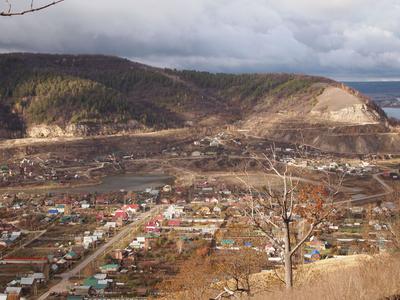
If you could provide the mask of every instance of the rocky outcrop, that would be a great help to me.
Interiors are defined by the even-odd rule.
[[[380,116],[378,112],[370,108],[365,100],[352,94],[344,89],[336,87],[327,87],[321,95],[317,97],[317,103],[311,111],[310,116],[314,118],[337,123],[356,124],[372,124],[379,123],[380,119]]]
[[[93,123],[89,124],[70,124],[63,127],[56,125],[48,125],[42,124],[29,126],[26,131],[26,136],[36,138],[59,137],[73,137],[86,136],[105,135],[109,135],[121,133],[127,133],[145,129],[145,128],[136,121],[132,120],[126,123],[102,124],[97,124]]]

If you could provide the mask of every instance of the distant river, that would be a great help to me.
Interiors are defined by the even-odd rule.
[[[389,117],[395,118],[400,120],[400,108],[383,108],[383,109]]]
[[[158,175],[146,174],[142,175],[134,174],[124,174],[120,175],[115,175],[109,176],[102,178],[102,183],[95,185],[77,187],[54,189],[31,189],[11,190],[8,192],[45,193],[92,193],[97,192],[102,193],[113,192],[117,192],[121,190],[132,191],[142,191],[148,188],[156,188],[161,187],[167,184],[173,184],[174,178],[170,176],[166,175]]]

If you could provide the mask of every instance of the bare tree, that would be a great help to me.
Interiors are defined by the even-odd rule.
[[[206,299],[212,295],[210,292],[210,287],[212,283],[214,270],[212,266],[210,258],[200,255],[195,255],[185,260],[179,267],[179,273],[171,278],[166,278],[160,283],[158,287],[163,294],[165,299],[176,299],[180,300],[189,299],[197,300]]]
[[[12,0],[5,0],[6,9],[0,12],[0,16],[8,16],[6,17],[15,16],[19,16],[43,10],[50,7],[65,1],[66,0],[54,0],[54,1],[39,5],[36,6],[34,0],[26,1],[29,2],[29,7],[24,8],[26,9],[18,10],[13,10],[13,4]]]
[[[179,273],[172,278],[164,280],[158,287],[165,295],[165,299],[210,299],[217,300],[231,298],[237,299],[253,295],[259,292],[265,292],[266,287],[251,278],[253,274],[259,272],[266,264],[265,256],[262,252],[248,248],[238,251],[232,251],[221,253],[213,253],[209,256],[202,256],[196,255],[191,257],[183,262],[179,269]]]
[[[286,164],[279,163],[276,159],[276,154],[271,158],[264,154],[262,158],[255,157],[265,174],[273,175],[278,178],[279,185],[273,187],[269,181],[268,176],[265,176],[266,185],[260,189],[255,187],[245,180],[241,179],[246,185],[249,191],[249,195],[247,198],[248,204],[246,207],[246,212],[254,226],[261,230],[276,249],[280,251],[284,266],[285,276],[284,280],[287,288],[293,287],[293,256],[310,237],[313,233],[331,214],[334,210],[333,202],[334,196],[338,194],[343,180],[343,176],[337,179],[337,183],[333,184],[331,175],[327,174],[325,181],[321,181],[319,185],[303,184],[300,175],[295,176],[294,171]],[[304,230],[296,230],[296,228],[302,227]]]
[[[225,253],[214,258],[215,273],[214,277],[219,279],[219,283],[214,285],[214,289],[222,290],[217,296],[211,299],[216,300],[233,297],[237,298],[243,296],[253,296],[256,292],[265,291],[266,287],[255,283],[252,279],[252,275],[261,271],[262,267],[265,267],[266,263],[265,256],[262,252],[256,251],[250,248],[245,248],[238,251],[234,251],[229,253]]]

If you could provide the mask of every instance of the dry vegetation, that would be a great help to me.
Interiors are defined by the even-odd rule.
[[[291,292],[283,291],[262,294],[252,299],[266,300],[271,299],[304,300],[318,299],[331,300],[377,299],[399,299],[395,297],[400,297],[400,285],[399,281],[400,273],[400,256],[397,254],[392,256],[387,255],[385,256],[374,257],[374,259],[362,260],[358,265],[349,267],[343,266],[331,272],[319,273],[314,274],[313,279],[299,286]]]
[[[321,261],[310,265],[298,266],[295,275],[295,289],[287,290],[277,277],[284,274],[279,270],[259,273],[250,276],[241,269],[239,273],[243,279],[249,280],[251,294],[244,293],[235,295],[236,298],[223,297],[217,299],[233,299],[274,300],[278,299],[297,300],[353,300],[357,299],[370,300],[393,300],[400,296],[400,284],[398,279],[400,275],[400,257],[398,253],[391,255],[379,255],[374,257],[363,255],[352,256],[340,259]],[[188,260],[181,273],[171,282],[163,283],[163,290],[170,293],[165,299],[213,299],[222,292],[225,285],[233,289],[235,281],[218,281],[229,275],[233,275],[226,271],[228,265],[222,270],[223,276],[217,276],[218,272],[206,261],[198,257],[194,259]],[[235,259],[235,267],[241,264]],[[242,263],[249,259],[245,258]]]

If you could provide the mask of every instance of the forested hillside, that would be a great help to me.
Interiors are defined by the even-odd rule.
[[[205,72],[187,71],[154,68],[121,58],[95,55],[66,55],[20,54],[0,54],[0,103],[1,107],[0,122],[5,130],[10,132],[9,136],[24,135],[27,128],[37,125],[55,125],[63,128],[72,124],[94,124],[98,125],[135,123],[139,129],[152,129],[173,128],[196,124],[210,124],[211,120],[220,125],[242,120],[258,105],[262,105],[264,110],[285,110],[292,106],[310,104],[323,90],[325,86],[336,83],[325,78],[288,74],[214,74]]]

